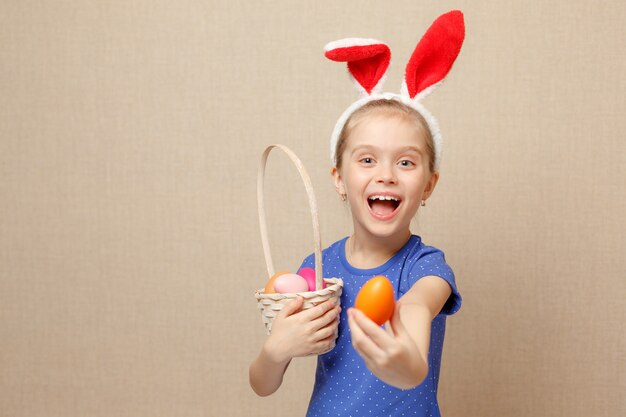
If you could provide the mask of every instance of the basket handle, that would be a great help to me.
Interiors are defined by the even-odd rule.
[[[258,172],[257,183],[257,196],[259,220],[261,237],[267,268],[268,276],[274,276],[274,268],[269,246],[265,211],[264,196],[264,185],[265,169],[268,156],[272,149],[277,148],[286,153],[298,170],[306,188],[312,217],[314,244],[316,283],[316,290],[322,290],[322,279],[323,275],[322,271],[321,240],[319,228],[318,211],[315,196],[310,178],[299,158],[290,149],[283,145],[277,144],[273,144],[266,148],[261,157],[261,161]]]

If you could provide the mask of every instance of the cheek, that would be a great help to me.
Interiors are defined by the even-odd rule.
[[[364,170],[351,170],[345,173],[344,177],[344,183],[348,189],[356,189],[365,186],[369,181],[369,177]]]
[[[410,191],[411,194],[418,197],[422,195],[427,185],[427,181],[422,174],[417,175],[415,173],[404,176],[401,180],[404,184],[406,190]]]

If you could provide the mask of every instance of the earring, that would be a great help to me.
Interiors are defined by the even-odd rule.
[[[421,203],[422,208],[423,207],[426,206],[425,200],[422,200]]]

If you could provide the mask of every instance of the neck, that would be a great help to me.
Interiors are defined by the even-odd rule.
[[[351,236],[346,243],[346,256],[350,264],[361,269],[370,269],[381,265],[393,257],[407,242],[411,236],[410,229],[405,232],[399,233],[395,235],[386,237],[379,237],[371,235],[365,236],[356,232]]]

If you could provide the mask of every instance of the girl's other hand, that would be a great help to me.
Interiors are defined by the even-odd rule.
[[[412,388],[422,382],[427,372],[427,365],[426,361],[400,319],[399,306],[397,302],[395,311],[391,321],[385,329],[379,326],[357,309],[351,308],[348,312],[348,322],[351,332],[352,345],[362,358],[370,371],[384,382],[402,389]]]
[[[331,348],[333,344],[338,325],[338,318],[341,308],[331,300],[326,301],[316,306],[305,310],[301,310],[304,301],[303,297],[297,297],[284,307],[274,319],[271,335],[267,338],[263,348],[270,360],[277,363],[286,362],[293,358],[324,352]]]

